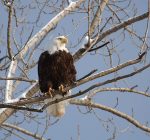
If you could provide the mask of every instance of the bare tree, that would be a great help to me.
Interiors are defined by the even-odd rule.
[[[12,138],[25,139],[53,139],[51,131],[53,125],[59,127],[58,122],[64,118],[53,118],[46,113],[46,108],[51,105],[69,99],[70,104],[69,107],[75,105],[78,110],[75,114],[84,115],[92,114],[92,120],[90,120],[90,124],[98,120],[105,132],[109,132],[112,136],[107,136],[107,139],[116,139],[119,134],[130,132],[132,128],[142,130],[140,133],[146,132],[150,133],[149,121],[147,117],[148,102],[150,97],[149,90],[149,70],[150,66],[149,57],[149,5],[149,1],[144,0],[141,2],[135,0],[87,0],[89,1],[81,0],[74,1],[68,0],[41,0],[24,1],[18,0],[1,0],[0,7],[0,94],[1,101],[0,106],[0,122],[1,130],[0,135],[1,139],[8,139]],[[59,35],[67,35],[70,41],[68,46],[73,56],[77,71],[77,80],[75,84],[65,88],[66,91],[72,89],[72,95],[44,104],[44,100],[51,97],[43,95],[39,90],[37,72],[37,64],[39,56],[43,51],[47,49],[48,45],[53,38]],[[74,113],[75,108],[71,108],[64,117],[69,118],[68,122],[72,122],[76,117]],[[82,132],[80,127],[81,123],[76,123],[77,127],[77,139],[80,139]],[[118,126],[116,117],[121,119],[121,124],[124,125],[122,129]],[[64,134],[67,130],[57,129],[57,134]],[[67,134],[64,138],[75,139],[72,135]],[[142,8],[144,11],[140,12],[139,3],[143,3]],[[84,113],[82,107],[84,106],[86,110]],[[94,135],[93,130],[89,135]],[[139,114],[143,114],[140,120]],[[124,127],[128,124],[132,124],[127,127]],[[123,120],[127,120],[125,124]],[[101,138],[104,133],[101,133]],[[64,124],[67,122],[64,120]]]

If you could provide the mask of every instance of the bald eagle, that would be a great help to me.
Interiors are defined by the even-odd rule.
[[[40,55],[38,63],[38,69],[39,83],[39,87],[42,93],[48,93],[53,96],[49,99],[45,100],[45,103],[47,103],[56,99],[62,98],[64,96],[69,94],[71,92],[69,91],[65,92],[64,89],[66,87],[72,84],[76,81],[76,70],[74,64],[73,58],[71,54],[66,47],[67,42],[68,44],[68,39],[64,36],[60,36],[55,38],[54,37],[52,44],[47,51],[44,52]],[[67,104],[67,100],[65,101],[63,101],[56,104],[50,105],[47,109],[48,113],[52,115],[52,116],[59,117],[63,116],[65,112],[65,107]],[[53,93],[54,90],[59,90],[62,94],[53,95],[54,91]]]

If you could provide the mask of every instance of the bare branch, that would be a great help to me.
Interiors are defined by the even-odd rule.
[[[25,110],[37,112],[42,112],[49,106],[53,104],[55,104],[62,101],[69,99],[74,98],[78,96],[80,96],[84,94],[97,87],[110,83],[120,80],[125,78],[130,77],[136,74],[141,72],[149,67],[150,67],[150,64],[149,64],[145,66],[140,69],[136,70],[136,71],[126,75],[120,76],[109,80],[103,81],[105,82],[95,84],[89,87],[83,91],[81,91],[78,93],[73,95],[58,99],[48,103],[49,104],[45,104],[41,109],[36,109],[24,107],[19,107],[15,105],[9,104],[2,104],[1,103],[0,108],[4,108],[5,107],[18,109],[23,110]],[[34,102],[37,101],[35,102],[39,101],[42,101],[47,98],[49,97],[47,96],[43,96],[45,97],[36,98],[38,99],[34,100]],[[12,103],[15,104],[19,105],[21,102],[20,103],[18,102],[14,103],[16,102]],[[28,103],[30,102],[31,103],[30,99]],[[57,92],[54,94],[58,94]],[[131,91],[133,91],[132,89]]]
[[[100,83],[95,84],[89,87],[83,91],[82,92],[83,94],[86,93],[95,88],[101,86],[111,83],[116,82],[116,81],[124,79],[135,75],[150,67],[150,64],[147,64],[147,65],[131,73],[121,76],[115,77],[117,78],[110,79]]]
[[[83,44],[86,46],[81,48],[77,51],[77,53],[76,51],[73,57],[75,62],[79,60],[83,55],[84,54],[90,50],[91,47],[95,45],[99,42],[104,38],[109,35],[117,31],[130,25],[136,22],[144,19],[148,17],[149,16],[149,12],[145,13],[141,15],[137,16],[127,20],[122,23],[119,24],[115,26],[110,29],[107,30],[99,35],[99,32],[96,36],[93,40],[95,40],[91,43],[90,44],[91,46],[86,47],[87,44]]]
[[[0,104],[0,108],[9,108],[17,110],[24,110],[34,112],[44,112],[39,109],[36,109],[28,107],[21,106],[15,105],[10,104],[12,103],[3,103],[5,104]],[[19,102],[18,103],[19,105]]]
[[[145,54],[144,52],[143,54],[142,54],[137,58],[133,60],[128,61],[115,67],[109,69],[105,71],[103,71],[99,73],[86,78],[80,81],[72,86],[70,87],[72,88],[76,87],[77,86],[87,82],[95,79],[99,77],[102,77],[109,74],[117,71],[124,68],[134,64],[139,63]],[[69,86],[66,91],[70,89],[70,88]]]
[[[90,98],[92,98],[95,94],[99,92],[112,91],[124,92],[128,92],[137,94],[142,95],[148,97],[150,97],[150,93],[148,93],[141,91],[135,90],[132,88],[100,88],[95,90],[87,96]]]
[[[28,88],[18,99],[19,100],[21,98],[28,98],[32,96],[39,90],[39,86],[37,82],[35,83]],[[16,110],[14,109],[7,108],[5,109],[1,109],[0,112],[0,124],[1,124],[9,118],[12,114],[16,112]]]
[[[5,123],[3,123],[2,126],[9,128],[15,129],[16,130],[24,134],[32,137],[39,140],[46,140],[37,134],[34,134],[30,132],[29,131],[17,126],[11,124]]]
[[[129,61],[125,63],[121,64],[116,67],[113,68],[100,73],[95,75],[93,75],[80,81],[75,84],[71,86],[66,88],[65,90],[67,91],[70,90],[70,89],[80,85],[89,81],[97,78],[100,77],[104,76],[121,69],[130,65],[136,64],[136,63],[140,62],[142,58],[145,53],[143,54],[138,58],[134,60]],[[61,101],[76,97],[84,94],[96,87],[104,85],[108,83],[112,83],[113,82],[130,76],[134,74],[134,75],[138,72],[145,69],[147,67],[149,67],[149,65],[141,69],[136,72],[129,74],[131,75],[126,75],[116,78],[109,80],[106,81],[92,86],[85,90],[81,92],[80,92],[77,94],[65,97],[61,99],[53,101],[44,106],[42,109],[43,110],[48,106],[52,104],[57,103]],[[29,91],[28,89],[25,93],[24,91],[24,96],[22,95],[24,97],[30,98],[32,96],[39,90],[39,88],[38,84],[35,83],[34,86],[31,87]],[[40,97],[40,99],[32,101],[34,102],[41,101],[49,97]],[[0,120],[0,122],[3,122],[4,120],[4,118]],[[18,102],[17,103],[13,103],[19,105]],[[30,102],[31,104],[31,101],[27,102],[29,103]],[[0,116],[1,119],[1,115],[3,115],[2,113]],[[6,110],[10,110],[12,109],[8,109]],[[12,110],[14,110],[13,108]]]
[[[119,117],[120,117],[126,120],[131,123],[135,126],[142,130],[150,133],[150,128],[142,124],[132,117],[124,113],[110,107],[102,105],[103,104],[98,104],[94,103],[91,101],[87,100],[75,99],[71,99],[70,102],[72,104],[84,106],[88,106],[93,108],[97,108],[111,113],[118,116]]]
[[[33,82],[37,82],[34,80],[32,80],[21,77],[16,77],[10,78],[12,77],[8,78],[0,77],[0,80],[12,80],[23,81],[32,83]]]
[[[100,34],[98,39],[96,43],[97,43],[107,36],[117,31],[130,25],[138,21],[140,21],[148,17],[149,16],[149,12],[147,12],[143,14],[129,19],[111,28],[107,30],[101,34]]]
[[[90,31],[88,32],[90,32],[90,36],[94,33],[95,29],[101,22],[101,17],[100,17],[105,7],[109,0],[102,0],[100,4],[97,9],[96,14],[95,14],[90,27]]]
[[[150,1],[148,0],[148,9],[149,15],[147,20],[146,29],[144,40],[143,44],[141,48],[141,52],[147,51],[146,43],[148,35],[149,30],[149,26],[150,14]]]
[[[12,26],[11,28],[12,20],[12,16],[13,12],[12,14],[13,10],[13,6],[14,0],[12,0],[11,4],[8,6],[9,11],[8,14],[8,21],[7,34],[7,43],[8,55],[11,60],[12,60],[12,55],[13,57],[12,53],[11,44],[11,36]]]
[[[75,97],[80,96],[84,94],[97,87],[102,86],[109,83],[115,82],[119,80],[133,76],[136,74],[141,72],[146,69],[150,67],[150,64],[149,64],[145,66],[140,69],[136,70],[136,71],[129,74],[128,74],[121,76],[108,80],[105,81],[100,83],[95,84],[82,91],[79,92],[79,93],[69,96],[56,100],[49,103],[43,106],[41,110],[43,110],[48,107],[48,106],[53,104],[56,103],[57,103],[64,100],[70,99]]]
[[[89,36],[86,36],[84,39],[84,40],[83,44],[82,44],[80,49],[76,52],[75,53],[73,56],[74,62],[75,62],[82,58],[94,45],[97,41],[98,40],[98,36],[93,39],[90,39]]]
[[[105,46],[110,43],[109,41],[95,48],[91,48],[88,52],[96,51],[97,50]]]
[[[87,77],[88,77],[97,71],[97,69],[92,70],[90,73],[89,73],[81,78],[77,80],[77,82],[81,80],[86,78]]]
[[[7,80],[6,82],[6,86],[5,99],[6,102],[10,100],[11,100],[12,95],[13,81],[14,80]],[[17,65],[17,61],[16,60],[12,60],[10,65],[8,73],[7,78],[12,78],[16,70]]]

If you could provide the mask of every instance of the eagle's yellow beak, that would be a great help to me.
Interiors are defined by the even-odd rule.
[[[62,45],[63,44],[67,44],[68,42],[68,38],[64,36],[61,38]]]

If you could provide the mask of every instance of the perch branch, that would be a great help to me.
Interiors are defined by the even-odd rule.
[[[150,64],[149,64],[145,66],[140,69],[136,70],[136,71],[129,74],[128,74],[121,76],[108,80],[104,81],[105,82],[95,84],[91,86],[83,91],[80,91],[79,93],[69,96],[63,98],[50,102],[49,103],[44,105],[41,110],[47,109],[46,108],[50,105],[51,105],[55,103],[57,103],[61,101],[77,97],[78,96],[80,96],[84,94],[97,87],[102,86],[109,83],[115,82],[119,80],[127,78],[135,75],[136,74],[137,74],[150,67]]]
[[[59,99],[53,101],[48,103],[49,104],[45,104],[42,108],[38,110],[39,109],[32,109],[33,111],[40,112],[44,111],[47,107],[53,104],[69,99],[74,98],[78,96],[80,96],[84,94],[97,87],[102,86],[109,83],[115,82],[119,80],[133,76],[136,74],[141,72],[149,67],[150,67],[150,64],[149,64],[145,66],[140,69],[136,70],[136,71],[129,74],[128,74],[121,76],[108,80],[104,81],[105,82],[95,84],[84,90],[85,91],[80,91],[79,93],[69,96]],[[34,102],[37,101],[35,102],[39,101],[42,101],[47,98],[49,97],[47,96],[43,96],[45,97],[39,97],[38,100],[34,100]],[[17,109],[26,110],[30,110],[27,108],[19,108]],[[13,108],[13,106],[11,106],[11,104],[7,107]],[[9,104],[6,104],[6,106],[1,106],[4,107],[5,107]],[[14,103],[18,105],[20,104],[18,103]],[[31,104],[31,101],[30,102]]]
[[[125,75],[121,76],[108,80],[104,81],[104,82],[93,85],[87,89],[83,91],[73,95],[65,97],[59,100],[53,101],[47,104],[41,109],[42,111],[48,106],[55,103],[72,98],[82,95],[95,88],[96,87],[104,85],[108,83],[110,83],[126,78],[134,75],[142,71],[150,66],[150,64],[147,65],[136,71],[132,73]],[[110,69],[104,72],[102,72],[95,75],[97,76],[93,75],[91,76],[86,78],[79,81],[73,85],[69,87],[68,86],[65,90],[67,91],[70,90],[70,89],[80,85],[89,81],[92,80],[96,79],[96,78],[104,76],[121,69],[130,65],[136,64],[136,63],[140,62],[145,53],[144,53],[140,55],[137,59],[129,61],[125,63],[121,64],[116,67]],[[14,101],[13,105],[23,105],[27,103],[29,104],[30,103],[42,101],[47,98],[49,97],[43,96],[45,97],[40,97],[36,99],[21,102],[21,101],[15,103]],[[27,94],[26,92],[23,94],[27,95],[30,93],[30,89],[32,91],[29,97],[25,96],[23,97],[27,98],[31,99],[30,98],[39,88],[37,84],[35,82],[35,86],[34,84],[33,89],[32,88],[27,90]]]
[[[55,104],[62,101],[69,99],[74,98],[78,96],[80,96],[84,94],[97,87],[102,86],[109,83],[115,82],[119,80],[133,76],[136,74],[141,72],[149,67],[150,67],[150,64],[149,64],[145,66],[140,69],[136,70],[136,71],[126,75],[121,76],[108,80],[104,81],[104,82],[93,85],[83,91],[80,91],[80,92],[73,95],[72,95],[58,99],[48,103],[49,104],[45,104],[41,109],[37,109],[25,107],[21,107],[17,106],[22,102],[19,103],[19,102],[14,103],[16,102],[12,103],[17,105],[7,104],[0,104],[0,108],[10,108],[22,110],[26,110],[36,112],[42,112],[49,106],[53,104]],[[34,103],[35,101],[37,102],[42,101],[50,97],[48,96],[42,96],[44,97],[40,97],[35,100],[34,99]],[[23,102],[21,103],[27,104],[26,100],[25,102]],[[121,90],[123,91],[124,90],[125,92],[125,89]],[[30,99],[28,103],[30,102],[31,103]],[[131,91],[133,91],[132,89]]]

